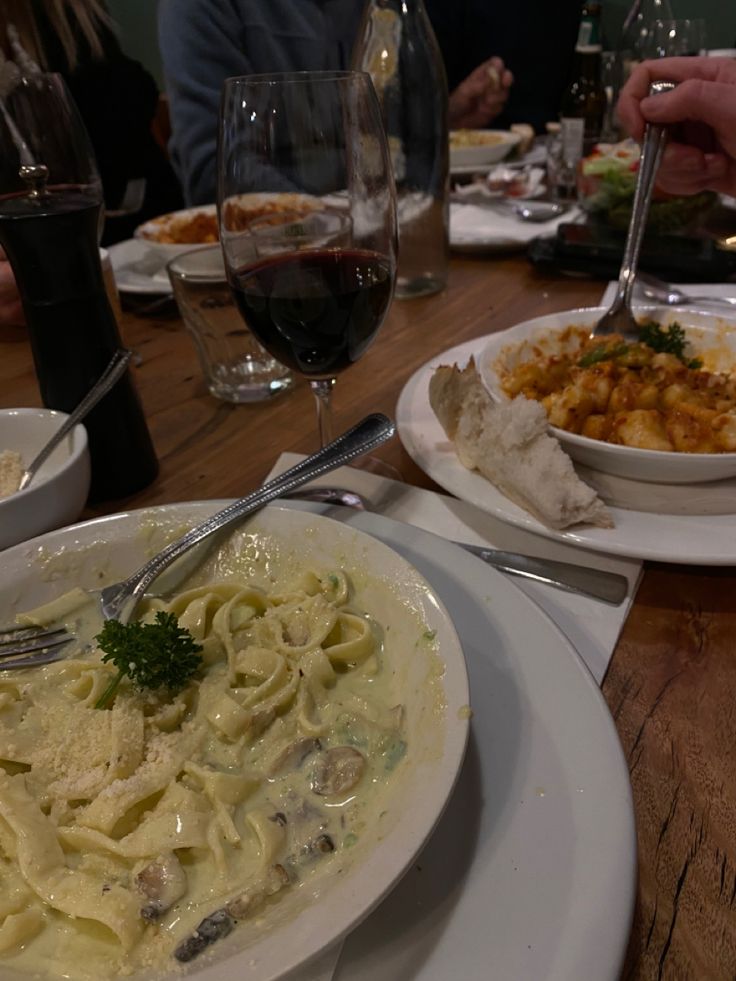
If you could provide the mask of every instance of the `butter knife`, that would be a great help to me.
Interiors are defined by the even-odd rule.
[[[619,574],[555,560],[543,559],[461,542],[454,543],[494,567],[510,574],[555,586],[571,592],[576,592],[617,605],[623,602],[627,594],[628,584],[627,578]]]

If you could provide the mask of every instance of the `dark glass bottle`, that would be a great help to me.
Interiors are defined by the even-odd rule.
[[[353,68],[370,73],[380,102],[396,184],[399,248],[395,296],[400,298],[418,296],[435,292],[446,287],[449,265],[449,152],[447,80],[440,50],[422,0],[369,0],[353,55]]]
[[[560,114],[564,158],[567,166],[574,166],[581,157],[588,154],[599,140],[607,107],[607,100],[602,78],[601,4],[590,0],[583,7],[573,66],[572,80],[562,98]]]
[[[84,188],[50,187],[39,196],[17,194],[0,198],[0,241],[10,260],[22,299],[43,405],[67,412],[75,408],[103,372],[115,351],[122,346],[115,318],[106,293],[100,261],[97,237],[101,203]],[[142,408],[128,372],[90,413],[84,423],[88,433],[92,472],[90,503],[128,496],[150,483],[157,475],[158,465]]]

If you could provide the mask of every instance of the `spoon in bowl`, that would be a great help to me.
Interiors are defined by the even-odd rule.
[[[520,220],[535,223],[541,223],[549,221],[564,214],[568,210],[568,206],[556,202],[548,201],[526,201],[512,203],[512,209],[514,213]]]
[[[27,488],[43,463],[67,435],[113,387],[123,374],[127,367],[131,357],[131,352],[126,350],[119,350],[114,355],[107,367],[94,386],[44,446],[24,471],[17,490],[21,491]]]
[[[667,137],[665,127],[649,124],[645,131],[630,221],[620,271],[616,295],[609,309],[599,320],[591,332],[592,336],[601,337],[616,333],[638,339],[638,325],[632,311],[631,304],[639,257],[653,190],[655,176],[659,166]],[[676,86],[673,82],[656,81],[651,84],[649,94],[655,95],[670,91]]]

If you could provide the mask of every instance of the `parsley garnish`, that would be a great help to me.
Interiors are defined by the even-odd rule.
[[[629,350],[629,345],[622,343],[609,348],[604,345],[600,345],[582,356],[578,362],[579,366],[584,368],[608,360],[612,360],[625,354]]]
[[[112,662],[119,672],[96,703],[96,708],[103,708],[111,701],[122,679],[126,676],[140,688],[156,689],[165,688],[172,692],[182,689],[201,665],[200,653],[203,649],[185,628],[180,628],[176,615],[159,611],[153,623],[135,622],[125,625],[116,620],[107,620],[95,639],[99,647],[104,651],[103,662]]]
[[[672,354],[682,361],[688,368],[697,369],[702,367],[702,361],[698,359],[687,360],[685,356],[685,349],[687,342],[685,332],[679,324],[673,323],[665,328],[655,322],[647,322],[639,327],[639,334],[641,341],[658,353]]]
[[[695,370],[702,368],[702,361],[696,358],[688,360],[684,353],[687,342],[685,332],[679,324],[675,323],[666,328],[652,321],[639,326],[639,340],[655,352],[671,354],[677,357],[689,368]],[[584,368],[609,360],[614,360],[627,354],[631,348],[630,344],[622,343],[613,346],[599,345],[586,353],[578,360],[578,366]]]

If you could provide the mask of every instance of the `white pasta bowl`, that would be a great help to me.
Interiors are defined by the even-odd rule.
[[[571,433],[556,427],[549,428],[573,460],[594,470],[638,481],[666,484],[694,484],[730,478],[736,475],[736,453],[687,453],[644,449],[613,444]],[[531,319],[492,336],[478,356],[478,370],[485,385],[495,399],[500,401],[508,399],[502,385],[502,377],[507,371],[541,355],[547,356],[562,350],[559,335],[570,326],[593,327],[607,309],[600,307],[575,309]],[[736,372],[736,326],[720,317],[696,310],[643,306],[635,309],[637,318],[655,321],[665,326],[675,322],[682,325],[694,356],[701,358],[705,369],[729,374]]]
[[[177,211],[149,219],[134,230],[134,238],[144,243],[151,252],[160,257],[162,263],[184,253],[218,241],[217,228],[217,209],[215,204],[211,204]],[[206,224],[202,226],[207,234],[197,236],[198,242],[178,243],[165,240],[175,236],[178,229],[197,219],[199,215],[207,219]]]
[[[145,244],[149,250],[163,261],[167,261],[183,253],[216,243],[219,239],[217,207],[214,203],[173,212],[150,219],[136,228],[134,238]],[[305,214],[323,207],[319,199],[312,196],[294,192],[266,192],[236,195],[228,199],[224,206],[228,229],[241,231],[254,220],[274,216],[276,221],[279,215]],[[183,230],[190,239],[196,232],[196,240],[178,244],[175,239],[181,238]]]
[[[29,487],[6,497],[0,498],[0,550],[56,528],[68,524],[78,518],[86,502],[90,481],[90,464],[86,429],[79,424],[42,465]],[[7,450],[20,454],[23,467],[27,467],[68,416],[64,412],[34,408],[0,409],[0,452]]]
[[[364,918],[407,869],[432,831],[452,791],[463,758],[468,729],[467,676],[458,637],[442,603],[424,578],[390,547],[360,531],[307,510],[268,507],[246,523],[186,581],[189,586],[237,575],[269,587],[300,569],[346,571],[354,587],[354,605],[379,626],[388,681],[404,707],[404,737],[408,748],[380,808],[366,815],[365,827],[354,846],[335,853],[339,860],[329,875],[306,875],[250,920],[242,920],[231,933],[187,966],[187,975],[202,981],[240,981],[244,976],[273,981],[314,958]],[[156,508],[106,517],[57,531],[6,552],[0,576],[0,624],[10,621],[15,612],[49,600],[75,586],[94,587],[130,574],[156,550],[223,506],[225,502],[200,502]],[[84,965],[83,978],[109,977],[104,946],[87,927],[67,950],[75,951],[75,970],[63,976],[76,977],[76,964]],[[23,955],[5,963],[2,981],[22,981]],[[172,958],[170,970],[134,973],[136,978],[179,977],[181,969]],[[50,953],[48,976],[61,975]]]
[[[451,131],[449,139],[450,149],[450,167],[453,169],[493,164],[502,161],[521,140],[520,134],[502,130],[480,130],[461,130]]]

